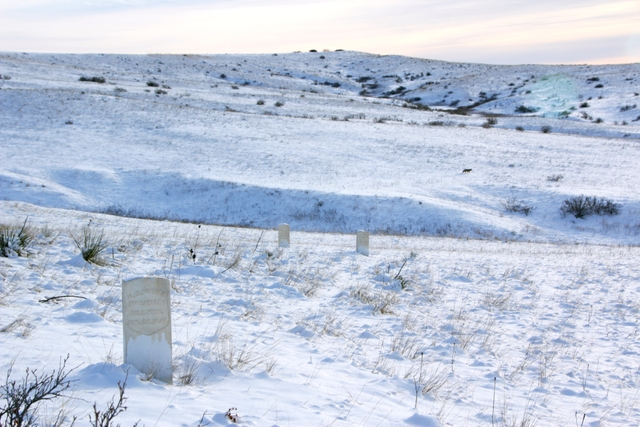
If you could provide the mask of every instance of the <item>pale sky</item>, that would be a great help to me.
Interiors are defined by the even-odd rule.
[[[0,51],[75,53],[282,53],[315,49],[344,49],[380,54],[394,54],[449,61],[503,64],[640,63],[640,0],[480,0],[476,1],[454,0],[182,0],[0,0]]]

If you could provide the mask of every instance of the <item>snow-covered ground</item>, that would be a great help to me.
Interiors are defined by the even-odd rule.
[[[640,193],[637,169],[640,147],[640,65],[594,66],[488,66],[346,52],[318,52],[269,55],[169,56],[0,54],[0,223],[18,227],[26,220],[37,236],[27,257],[0,258],[0,365],[17,379],[27,366],[50,372],[68,353],[74,384],[63,404],[85,424],[92,402],[107,403],[127,374],[127,411],[117,418],[122,425],[227,425],[226,411],[235,407],[243,425],[425,425],[430,426],[548,425],[635,426],[640,418],[640,346],[636,339],[640,313]],[[145,274],[171,279],[175,370],[173,387],[150,380],[122,361],[121,280]],[[580,195],[604,197],[622,206],[620,215],[577,219],[559,212],[564,199]],[[104,235],[106,266],[86,264],[73,240],[84,227]],[[372,231],[370,258],[355,253],[355,230]],[[277,249],[275,226],[283,221],[292,225],[290,249]],[[517,201],[532,208],[529,216],[504,209]],[[59,295],[81,296],[50,301],[40,301]],[[105,83],[78,80],[105,77]]]

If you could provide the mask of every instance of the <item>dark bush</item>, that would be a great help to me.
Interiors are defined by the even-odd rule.
[[[274,104],[277,107],[281,107],[285,105],[283,104],[285,103],[278,101]]]
[[[544,133],[550,133],[552,129],[552,127],[548,125],[546,125],[541,127],[541,132]]]
[[[159,83],[152,81],[148,81],[146,84],[147,86],[152,87],[159,87]]]
[[[515,110],[515,112],[520,113],[533,113],[537,111],[537,108],[533,107],[528,107],[523,105],[519,105]]]
[[[257,103],[257,105],[264,105],[265,103],[265,101],[263,100],[258,100]]]
[[[597,85],[593,87],[597,88],[601,88],[605,87],[601,84],[597,84]]]
[[[606,198],[599,198],[595,196],[591,197],[582,195],[578,196],[575,196],[565,200],[564,201],[560,209],[563,215],[571,214],[576,218],[585,218],[585,217],[593,214],[600,215],[618,215],[622,206]]]
[[[521,132],[525,130],[524,129],[522,126],[516,126],[515,130],[516,128],[516,130]]]
[[[495,118],[488,118],[485,123],[482,124],[482,127],[485,128],[490,128],[494,126],[498,123],[498,120]]]
[[[84,77],[84,76],[79,78],[79,81],[86,82],[93,82],[102,84],[106,82],[106,79],[103,77]]]
[[[582,108],[586,108],[590,107],[589,103],[585,102],[581,103],[579,107]]]

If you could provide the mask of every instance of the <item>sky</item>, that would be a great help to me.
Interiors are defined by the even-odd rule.
[[[500,64],[640,63],[640,0],[485,0],[481,1],[449,0],[173,0],[0,0],[0,51],[75,53],[177,53],[283,53],[296,51],[345,49],[380,54],[393,54],[449,61]]]

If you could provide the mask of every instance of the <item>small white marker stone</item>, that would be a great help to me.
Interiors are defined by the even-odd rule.
[[[123,281],[122,286],[124,350],[124,362],[132,365],[140,371],[168,384],[172,384],[172,343],[170,297],[170,281],[164,278],[152,277],[143,277]]]
[[[290,246],[290,227],[288,224],[284,223],[278,226],[278,239],[279,247],[284,248],[289,248]]]
[[[357,237],[356,248],[357,252],[366,256],[369,256],[369,233],[365,231],[361,230],[357,232]]]

